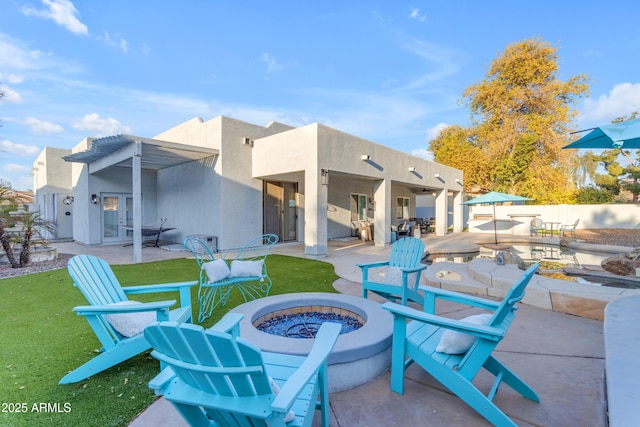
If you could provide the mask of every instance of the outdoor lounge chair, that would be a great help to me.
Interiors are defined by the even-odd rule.
[[[122,287],[108,263],[98,257],[87,255],[78,255],[71,258],[68,263],[68,272],[76,287],[80,289],[90,305],[74,307],[73,311],[86,318],[103,347],[97,356],[63,377],[59,383],[64,384],[77,382],[103,371],[149,349],[149,344],[142,333],[145,326],[158,320],[172,320],[178,322],[191,322],[192,317],[190,290],[198,281],[126,287]],[[143,303],[128,300],[127,295],[166,292],[179,291],[180,307],[169,310],[177,301],[171,300]]]
[[[424,311],[392,303],[385,303],[382,307],[393,313],[394,323],[392,349],[391,388],[395,393],[404,394],[404,370],[415,362],[448,389],[494,425],[499,426],[517,426],[514,422],[492,402],[502,381],[527,398],[538,403],[539,399],[535,391],[491,354],[504,337],[515,316],[516,304],[524,297],[525,289],[538,267],[537,263],[527,269],[501,302],[494,301],[436,288],[423,288],[425,295]],[[438,298],[493,311],[493,314],[474,315],[459,321],[435,315],[435,303]],[[472,382],[482,367],[495,376],[495,381],[486,396]]]
[[[245,301],[267,296],[272,285],[272,281],[267,272],[266,258],[272,246],[278,242],[278,236],[271,234],[264,234],[253,239],[238,250],[234,258],[229,261],[222,258],[216,259],[210,247],[200,240],[192,237],[184,240],[184,247],[192,253],[200,269],[198,297],[199,307],[198,322],[201,323],[210,317],[216,307],[226,305],[233,289],[237,289]]]
[[[422,271],[428,267],[420,262],[424,254],[424,243],[419,238],[407,237],[396,241],[392,244],[390,259],[386,261],[366,264],[357,264],[362,270],[362,297],[366,299],[369,290],[394,302],[399,299],[403,306],[409,301],[413,301],[423,305],[423,296],[418,290]],[[385,276],[380,279],[369,277],[373,275],[372,270],[380,267],[386,267]]]
[[[316,336],[314,344],[308,356],[300,356],[263,352],[256,346],[237,336],[241,314],[231,313],[207,331],[196,325],[178,324],[174,322],[161,322],[145,329],[145,335],[154,348],[152,355],[168,366],[148,384],[159,395],[163,395],[191,426],[311,426],[316,409],[321,411],[321,426],[329,427],[329,398],[327,368],[327,361],[341,330],[341,324],[326,322],[322,324]]]

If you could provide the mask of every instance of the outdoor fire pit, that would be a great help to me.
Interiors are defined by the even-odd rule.
[[[325,293],[300,293],[272,296],[251,301],[234,308],[232,312],[245,314],[240,326],[242,336],[265,351],[301,355],[307,355],[313,344],[314,333],[323,321],[337,322],[343,324],[343,330],[329,358],[329,386],[331,392],[348,389],[372,380],[388,368],[391,360],[392,318],[389,312],[381,308],[379,303],[348,295]],[[272,328],[271,333],[259,329]]]

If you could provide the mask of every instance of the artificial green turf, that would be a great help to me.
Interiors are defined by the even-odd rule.
[[[0,426],[125,426],[156,399],[147,384],[159,371],[159,363],[146,352],[77,384],[57,385],[60,378],[94,356],[101,346],[86,321],[72,312],[72,307],[87,304],[80,291],[73,286],[66,270],[62,269],[0,280],[0,395],[1,401]],[[269,295],[302,292],[335,292],[331,284],[337,279],[332,265],[319,261],[270,254],[267,260],[267,267],[274,284]],[[123,286],[198,280],[198,267],[193,259],[176,259],[165,261],[133,265],[117,265],[111,267]],[[234,292],[228,305],[216,310],[213,316],[202,324],[205,328],[211,326],[229,310],[244,301]],[[144,301],[178,299],[177,292],[172,294],[135,295],[136,300]],[[192,289],[193,318],[197,318],[197,286]]]

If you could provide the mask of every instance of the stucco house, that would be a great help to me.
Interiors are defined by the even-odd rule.
[[[218,247],[224,249],[238,247],[255,236],[264,233],[276,233],[282,242],[303,242],[307,257],[320,258],[326,255],[328,239],[352,236],[360,221],[370,221],[373,225],[373,240],[377,246],[391,243],[391,228],[416,215],[416,194],[435,194],[436,234],[444,234],[449,223],[455,232],[463,229],[462,191],[462,171],[404,153],[316,123],[296,128],[274,121],[265,127],[222,116],[206,121],[195,118],[151,138],[123,135],[84,139],[71,150],[46,148],[34,163],[35,198],[41,212],[58,222],[72,221],[72,240],[85,245],[133,243],[135,261],[141,261],[141,228],[164,221],[164,225],[174,229],[163,233],[162,238],[178,242],[190,235],[216,236]]]

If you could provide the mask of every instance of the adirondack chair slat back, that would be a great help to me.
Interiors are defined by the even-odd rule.
[[[128,300],[119,282],[108,263],[101,259],[94,256],[86,255],[77,255],[70,259],[67,266],[68,272],[74,283],[80,290],[91,305],[104,305]]]
[[[179,328],[175,322],[161,322],[146,328],[144,333],[146,338],[154,349],[152,355],[172,367],[177,376],[188,385],[205,392],[227,397],[243,397],[273,394],[259,348],[240,338],[234,338],[227,333],[211,330],[205,331],[202,327],[190,324],[182,324]]]
[[[424,243],[420,239],[408,237],[400,239],[393,243],[391,250],[390,262],[389,265],[391,266],[403,268],[416,268],[420,263],[424,253]]]
[[[521,301],[525,294],[525,289],[538,268],[539,264],[536,263],[528,268],[520,278],[516,284],[512,286],[500,305],[496,310],[489,324],[491,326],[499,325],[506,319],[509,314],[513,312],[514,306],[517,302]]]

